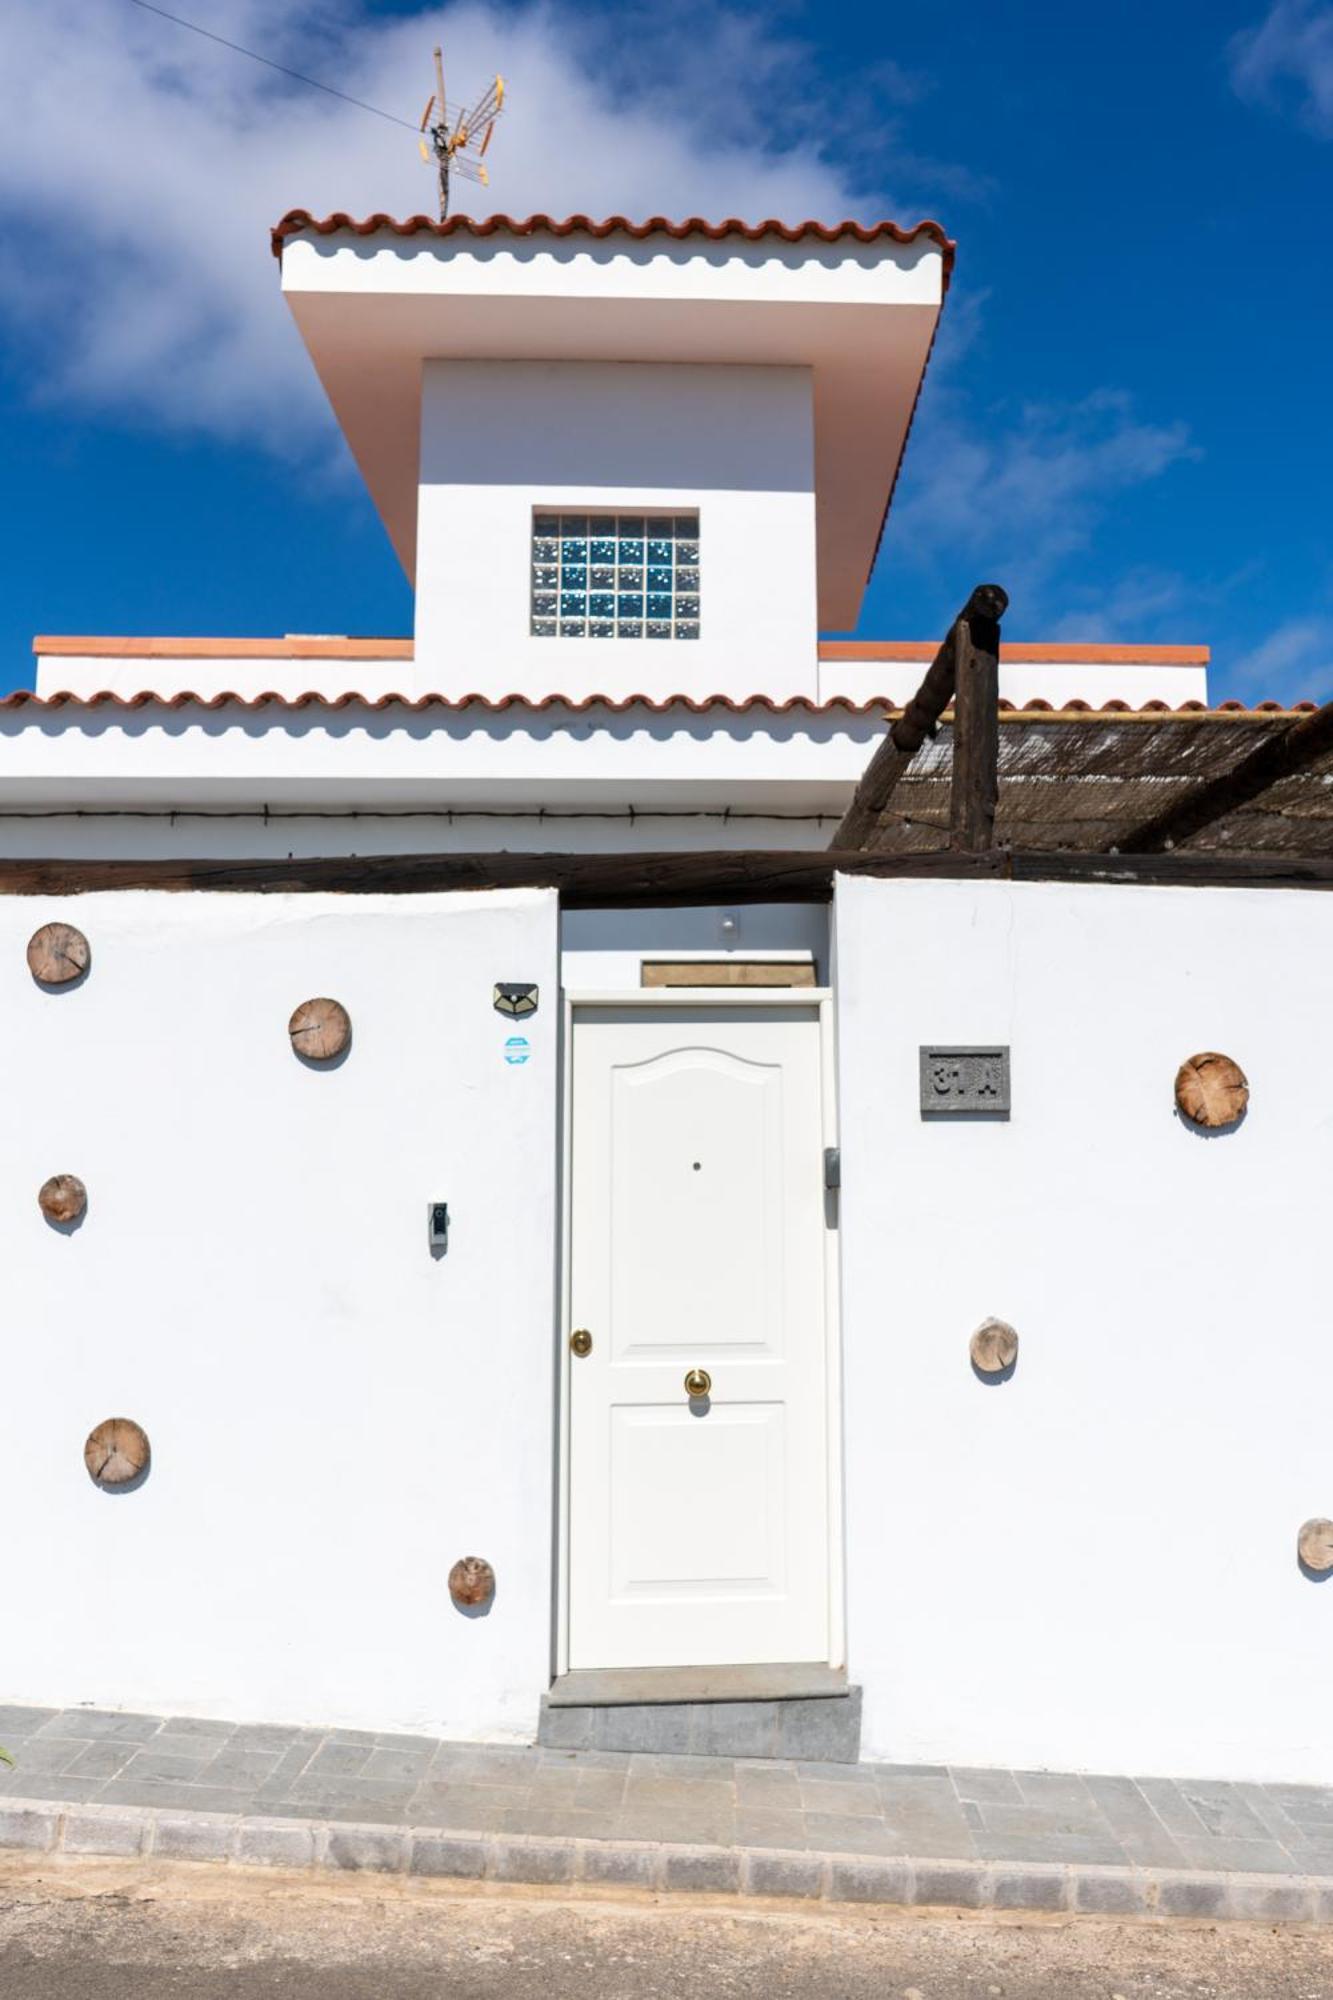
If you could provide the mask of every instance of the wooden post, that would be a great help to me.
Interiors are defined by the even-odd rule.
[[[1008,604],[1007,593],[998,585],[982,584],[975,589],[938,650],[919,687],[878,748],[858,783],[852,802],[829,847],[841,851],[864,849],[874,833],[880,816],[904,771],[927,739],[935,734],[939,718],[955,694],[961,644],[970,658],[973,647],[987,648],[998,659],[999,625]]]
[[[998,799],[998,681],[999,619],[984,614],[961,618],[954,628],[955,680],[949,847],[957,852],[980,853],[993,846],[995,816]]]

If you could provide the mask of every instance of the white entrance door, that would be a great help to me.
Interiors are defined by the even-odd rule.
[[[829,1655],[827,1387],[819,1018],[813,1009],[701,1006],[661,1010],[599,1009],[576,1014],[573,1041],[570,1329],[591,1335],[589,1351],[570,1353],[570,1668],[827,1662]]]

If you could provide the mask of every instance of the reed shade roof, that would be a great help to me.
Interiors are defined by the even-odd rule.
[[[998,799],[995,844],[1032,851],[1111,852],[1144,824],[1197,786],[1229,772],[1260,743],[1289,729],[1310,709],[1125,710],[1000,710]],[[1333,747],[1298,774],[1285,778],[1180,844],[1181,851],[1333,856]],[[953,736],[950,711],[946,711],[936,738],[923,746],[903,773],[867,842],[869,851],[890,854],[930,851],[948,843]]]

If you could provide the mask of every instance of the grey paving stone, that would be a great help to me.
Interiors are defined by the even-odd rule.
[[[59,1711],[48,1708],[15,1704],[2,1704],[0,1708],[0,1740],[12,1748],[13,1739],[34,1734],[46,1724],[55,1719]]]
[[[325,1851],[329,1864],[341,1869],[396,1873],[405,1870],[408,1858],[408,1837],[405,1831],[393,1831],[366,1825],[347,1825],[329,1829]]]
[[[872,1766],[878,1778],[902,1778],[911,1780],[934,1779],[949,1781],[950,1775],[948,1766],[923,1764],[919,1765],[882,1762]]]
[[[1208,1830],[1176,1784],[1170,1780],[1150,1778],[1135,1778],[1135,1782],[1140,1792],[1172,1837],[1197,1835]]]
[[[950,1776],[960,1799],[984,1806],[989,1803],[1020,1805],[1024,1802],[1013,1773],[1005,1770],[964,1767],[951,1767]]]
[[[900,1833],[877,1818],[860,1815],[807,1813],[803,1815],[806,1832],[805,1846],[812,1850],[834,1853],[850,1853],[868,1855],[900,1855],[909,1852],[907,1843]]]
[[[1072,1872],[1071,1891],[1071,1907],[1080,1913],[1110,1915],[1142,1915],[1149,1907],[1147,1878],[1136,1872],[1123,1869],[1096,1870],[1075,1868]]]
[[[861,1815],[879,1818],[881,1814],[881,1796],[878,1788],[854,1782],[843,1782],[820,1779],[809,1780],[802,1778],[799,1782],[802,1807],[809,1812]]]
[[[647,1888],[655,1886],[657,1878],[658,1851],[651,1845],[632,1846],[621,1843],[591,1844],[581,1849],[579,1879],[585,1881]]]
[[[737,1805],[767,1811],[801,1811],[801,1785],[793,1770],[756,1763],[738,1765],[735,1777]]]
[[[539,1722],[539,1744],[552,1748],[583,1748],[591,1746],[593,1733],[593,1711],[585,1707],[552,1707],[543,1696]]]
[[[221,1816],[159,1814],[154,1821],[152,1850],[154,1855],[172,1859],[208,1861],[226,1860],[229,1856],[236,1836],[237,1821]]]
[[[265,1782],[265,1789],[280,1788],[304,1773],[317,1747],[323,1739],[319,1733],[311,1731],[299,1738],[279,1755],[278,1761],[269,1777]]]
[[[29,1741],[21,1741],[13,1737],[0,1737],[0,1741],[15,1759],[15,1768],[34,1775],[52,1775],[69,1769],[90,1746],[84,1739],[36,1735]]]
[[[937,1905],[949,1907],[977,1908],[986,1907],[989,1899],[989,1878],[987,1868],[981,1863],[953,1863],[916,1860],[913,1865],[914,1902],[918,1905]]]
[[[1056,1866],[1044,1870],[1002,1867],[992,1870],[989,1907],[1000,1909],[1059,1911],[1069,1907],[1069,1882],[1063,1870]]]
[[[212,1736],[198,1733],[170,1731],[165,1727],[144,1747],[125,1745],[126,1750],[138,1755],[168,1756],[190,1760],[200,1767],[216,1755],[230,1739],[231,1732]],[[116,1739],[112,1739],[103,1747],[116,1748]]]
[[[569,1807],[550,1809],[529,1807],[518,1815],[518,1832],[545,1837],[569,1837],[585,1840],[608,1840],[615,1837],[619,1824],[618,1813],[614,1807],[598,1811]]]
[[[1127,1862],[1130,1857],[1109,1824],[1096,1811],[1083,1815],[1026,1804],[1016,1806],[989,1804],[981,1808],[985,1831],[976,1836],[979,1853],[992,1852],[1002,1858],[1015,1858],[1028,1843],[1031,1859],[1053,1858],[1044,1850],[1064,1842],[1099,1845],[1103,1852],[1071,1852],[1068,1858],[1086,1861]]]
[[[737,1766],[734,1760],[727,1758],[714,1758],[681,1753],[639,1753],[628,1759],[628,1776],[632,1779],[644,1778],[695,1779],[711,1783],[735,1783]]]
[[[1304,1866],[1278,1843],[1270,1838],[1247,1839],[1202,1836],[1178,1841],[1187,1869],[1221,1869],[1274,1874],[1304,1873]]]
[[[242,1724],[234,1727],[229,1740],[229,1747],[237,1751],[282,1752],[306,1737],[309,1732],[295,1726],[259,1724]]]
[[[342,1728],[325,1731],[325,1740],[330,1743],[371,1748],[378,1744],[378,1735],[373,1732]]]
[[[240,1790],[254,1790],[271,1778],[277,1768],[281,1753],[275,1750],[249,1750],[238,1748],[234,1737],[202,1769],[198,1780],[205,1784]]]
[[[410,1872],[416,1875],[478,1879],[486,1873],[487,1847],[483,1841],[430,1833],[417,1833],[412,1837],[408,1864]]]
[[[16,1806],[22,1801],[50,1801],[68,1804],[93,1802],[102,1796],[105,1781],[97,1777],[76,1776],[68,1772],[24,1775],[20,1772],[0,1771],[0,1795],[10,1800]]]
[[[496,1844],[493,1874],[496,1880],[547,1884],[564,1883],[573,1880],[580,1851],[571,1840],[554,1840],[529,1843],[521,1839],[501,1838]]]
[[[421,1750],[433,1755],[439,1749],[441,1739],[425,1735],[403,1732],[381,1732],[376,1735],[376,1746],[381,1749],[410,1751]],[[528,1755],[533,1754],[529,1748]]]
[[[640,1810],[627,1805],[617,1815],[617,1837],[629,1840],[645,1840],[688,1845],[728,1845],[734,1840],[735,1814],[730,1809],[720,1809],[713,1812],[672,1810],[658,1807]]]
[[[735,1785],[724,1780],[665,1778],[642,1776],[631,1773],[624,1794],[624,1805],[628,1810],[644,1811],[657,1808],[688,1811],[729,1811],[734,1807],[736,1799]]]
[[[742,1846],[799,1850],[807,1848],[810,1844],[804,1815],[795,1811],[769,1811],[741,1807],[737,1812],[734,1824],[735,1840]]]
[[[160,1718],[136,1713],[75,1708],[56,1712],[34,1734],[77,1738],[88,1741],[110,1737],[123,1737],[145,1742],[157,1734],[160,1727]]]
[[[1076,1814],[1086,1820],[1095,1810],[1093,1796],[1085,1780],[1081,1776],[1047,1772],[1015,1771],[1014,1776],[1024,1801],[1046,1809]]]
[[[662,1883],[667,1889],[703,1893],[737,1893],[741,1885],[741,1856],[734,1850],[720,1848],[709,1851],[693,1851],[684,1848],[667,1850]]]
[[[217,1813],[235,1813],[238,1808],[238,1795],[222,1788],[170,1781],[138,1780],[122,1776],[106,1782],[95,1790],[97,1803],[129,1805],[158,1809],[167,1808]]]
[[[365,1769],[376,1746],[370,1741],[358,1744],[335,1742],[325,1739],[306,1760],[305,1769],[310,1775],[321,1778],[357,1775]]]
[[[138,1749],[130,1756],[120,1755],[116,1763],[102,1774],[109,1777],[121,1774],[135,1781],[157,1780],[197,1784],[207,1782],[203,1774],[211,1765],[210,1760],[194,1757],[160,1754],[155,1745]],[[124,1751],[124,1746],[114,1741],[84,1746],[85,1754],[94,1760],[92,1769],[98,1768],[97,1753]]]
[[[1155,1906],[1163,1915],[1210,1918],[1226,1916],[1227,1884],[1224,1876],[1176,1875],[1163,1872],[1156,1884]]]
[[[464,1782],[480,1786],[494,1786],[509,1789],[529,1786],[542,1766],[535,1753],[501,1746],[463,1746],[451,1744],[441,1746],[429,1769],[428,1778],[434,1782]]]
[[[898,1851],[952,1859],[974,1859],[979,1851],[979,1839],[955,1799],[952,1812],[919,1809],[885,1813],[882,1822]]]
[[[408,1818],[425,1826],[449,1828],[476,1833],[498,1833],[518,1830],[526,1809],[525,1795],[508,1795],[492,1790],[463,1787],[442,1788],[438,1796],[430,1795],[424,1790],[413,1798]],[[506,1804],[506,1796],[515,1797],[515,1804]]]
[[[1109,1833],[1057,1832],[1020,1834],[988,1832],[978,1837],[978,1853],[981,1858],[1002,1862],[1042,1862],[1110,1866],[1129,1866],[1129,1860],[1124,1850]]]
[[[356,1816],[368,1823],[405,1822],[417,1808],[417,1802],[406,1788],[367,1779],[341,1778],[321,1782],[304,1776],[287,1787],[287,1796],[292,1802],[328,1806],[331,1815],[334,1808],[354,1810]],[[266,1797],[263,1803],[274,1817],[280,1816],[276,1805]]]
[[[146,1816],[72,1813],[66,1816],[62,1842],[63,1851],[70,1854],[130,1856],[141,1853],[151,1823]]]
[[[315,1830],[309,1825],[282,1824],[257,1819],[241,1821],[237,1831],[235,1850],[236,1859],[243,1864],[302,1868],[313,1865],[316,1851]]]
[[[906,1905],[914,1900],[913,1874],[910,1865],[904,1860],[837,1858],[829,1864],[827,1894],[831,1900],[841,1902],[864,1902]]]
[[[1263,1792],[1280,1806],[1286,1815],[1298,1823],[1311,1821],[1333,1822],[1333,1788],[1320,1788],[1296,1785],[1272,1784],[1262,1788]]]
[[[628,1770],[554,1770],[542,1768],[534,1776],[529,1795],[532,1807],[550,1809],[565,1805],[577,1810],[605,1810],[618,1808],[625,1800],[628,1777]]]
[[[589,1741],[593,1746],[610,1750],[640,1751],[644,1750],[688,1754],[691,1749],[691,1715],[686,1705],[666,1704],[610,1707],[591,1711],[593,1720]]]
[[[826,1865],[821,1857],[788,1853],[751,1853],[745,1857],[742,1872],[742,1887],[745,1893],[758,1896],[816,1899],[822,1895]]]
[[[1200,1819],[1206,1832],[1215,1836],[1229,1838],[1263,1838],[1268,1830],[1236,1787],[1230,1784],[1192,1781],[1179,1784],[1179,1789],[1188,1804]]]
[[[227,1721],[185,1716],[174,1716],[163,1719],[162,1734],[175,1738],[186,1737],[212,1741],[216,1744],[233,1734],[237,1725]]]
[[[1135,1865],[1181,1869],[1184,1865],[1184,1858],[1176,1841],[1133,1780],[1119,1777],[1091,1776],[1085,1781],[1099,1811]]]
[[[432,1764],[433,1750],[402,1750],[379,1747],[372,1752],[361,1775],[373,1780],[390,1781],[413,1787],[424,1779]]]
[[[32,1807],[11,1807],[0,1805],[0,1847],[30,1849],[48,1851],[55,1847],[59,1825],[59,1817],[56,1813]]]

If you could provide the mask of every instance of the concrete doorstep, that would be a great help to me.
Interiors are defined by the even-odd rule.
[[[14,1804],[0,1807],[0,1848],[52,1855],[222,1863],[244,1867],[345,1871],[511,1884],[563,1885],[829,1902],[1000,1911],[1327,1924],[1333,1922],[1333,1878],[1032,1862],[1021,1864],[912,1857],[881,1857],[653,1842],[467,1833],[350,1822],[319,1822],[134,1808]]]

